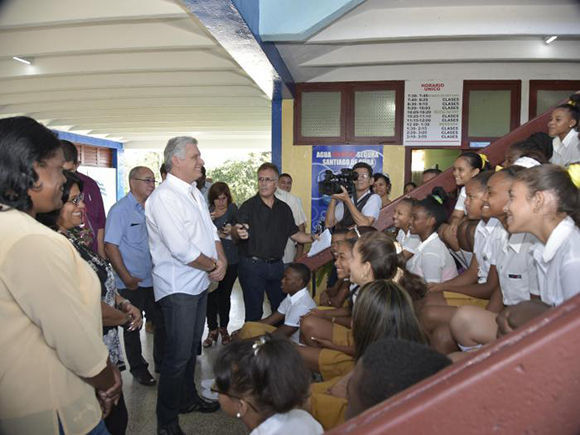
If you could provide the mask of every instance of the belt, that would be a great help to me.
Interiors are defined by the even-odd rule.
[[[274,258],[270,257],[268,258],[264,258],[253,256],[250,257],[250,259],[254,261],[257,261],[272,264],[270,263],[275,263],[281,261],[281,258]]]

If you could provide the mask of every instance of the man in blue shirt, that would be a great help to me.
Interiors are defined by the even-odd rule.
[[[148,244],[148,237],[145,219],[144,203],[155,188],[155,178],[153,172],[146,167],[138,166],[131,170],[129,176],[130,192],[110,209],[107,219],[105,230],[105,250],[115,271],[116,285],[120,294],[128,300],[141,311],[145,310],[147,318],[155,324],[154,355],[156,370],[160,368],[162,355],[164,332],[162,328],[163,322],[159,317],[159,313],[154,300],[152,276],[152,262]],[[154,385],[156,381],[149,371],[147,361],[143,358],[139,332],[124,330],[125,349],[131,372],[137,381],[144,385]]]

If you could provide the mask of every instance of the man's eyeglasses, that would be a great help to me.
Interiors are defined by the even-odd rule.
[[[269,183],[276,182],[277,180],[277,178],[261,177],[259,177],[258,180],[258,182],[263,183]]]
[[[156,184],[156,180],[151,178],[147,178],[143,179],[139,178],[134,178],[135,180],[142,181],[148,184]]]
[[[66,201],[71,203],[75,206],[78,206],[80,202],[82,202],[84,199],[84,193],[81,193],[77,195],[71,198],[70,197],[68,201]]]

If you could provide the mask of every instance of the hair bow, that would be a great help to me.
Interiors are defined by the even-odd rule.
[[[576,187],[580,189],[580,163],[573,163],[568,166],[567,170],[573,183],[574,183]]]
[[[485,154],[481,153],[477,155],[479,155],[482,161],[482,165],[481,169],[484,169],[487,163],[489,162],[488,158]]]
[[[443,205],[443,199],[438,195],[432,195],[433,199],[438,203],[441,205]]]
[[[254,356],[257,356],[259,351],[267,341],[266,336],[261,336],[255,340],[252,346],[253,352],[254,352]]]

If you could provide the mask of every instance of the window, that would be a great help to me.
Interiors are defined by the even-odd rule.
[[[296,144],[312,145],[321,144],[365,144],[402,143],[403,101],[404,82],[353,82],[298,84],[295,102],[294,119],[294,135]]]
[[[112,149],[103,147],[98,147],[76,143],[74,144],[77,148],[80,165],[85,166],[105,167],[110,168],[114,167],[113,164],[113,156]]]
[[[568,97],[580,89],[580,80],[530,80],[529,111],[529,119],[532,119],[539,115],[544,113],[554,106],[559,104]]]
[[[472,81],[464,80],[463,103],[462,148],[478,148],[487,146],[494,140],[504,135],[519,126],[520,116],[521,81]]]

